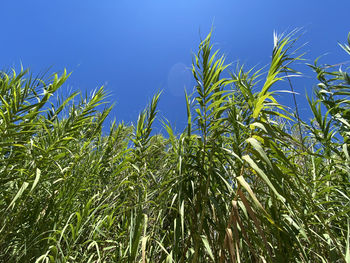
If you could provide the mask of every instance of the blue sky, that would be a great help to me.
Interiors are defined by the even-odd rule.
[[[1,68],[18,67],[22,63],[25,68],[29,67],[35,73],[42,72],[51,67],[51,72],[61,71],[65,68],[72,73],[64,89],[73,91],[80,90],[89,92],[103,85],[111,94],[109,101],[117,103],[111,117],[128,123],[136,121],[138,113],[143,109],[157,90],[164,90],[159,105],[160,115],[168,119],[180,130],[184,127],[186,115],[183,91],[185,84],[190,91],[194,83],[188,69],[191,65],[192,53],[196,51],[200,40],[200,36],[204,37],[214,25],[213,41],[216,47],[227,55],[227,62],[239,61],[246,64],[248,68],[256,65],[263,66],[269,63],[273,42],[273,31],[287,32],[297,27],[304,27],[305,34],[300,38],[299,44],[309,43],[302,49],[307,53],[305,57],[310,63],[318,56],[328,53],[322,61],[330,64],[349,60],[345,53],[339,48],[337,42],[345,42],[350,26],[348,15],[350,8],[350,0],[341,0],[332,2],[311,0],[305,1],[281,1],[191,0],[146,0],[142,1],[124,0],[109,0],[91,1],[87,0],[33,1],[13,1],[2,2],[0,56]],[[308,109],[304,97],[305,91],[310,92],[312,87],[316,82],[311,71],[300,64],[299,69],[305,71],[306,77],[293,80],[296,91],[302,94],[297,97],[302,117],[307,118]],[[286,94],[280,100],[286,104],[290,103],[291,96]]]

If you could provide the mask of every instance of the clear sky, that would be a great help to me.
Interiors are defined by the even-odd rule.
[[[158,90],[164,90],[159,106],[160,115],[165,117],[180,130],[184,127],[186,115],[183,91],[185,86],[191,91],[194,84],[189,69],[191,64],[192,52],[197,50],[201,34],[203,38],[214,24],[213,39],[215,46],[227,55],[227,62],[241,61],[249,67],[256,65],[264,66],[269,62],[273,44],[273,31],[282,32],[303,26],[305,33],[300,40],[300,44],[309,43],[302,49],[307,52],[305,57],[311,62],[320,55],[329,53],[322,61],[326,63],[338,63],[349,59],[336,43],[345,41],[350,28],[349,12],[350,8],[350,0],[327,1],[323,0],[266,1],[258,0],[172,0],[101,0],[19,1],[14,0],[1,2],[0,68],[19,67],[21,63],[37,74],[51,67],[51,71],[61,71],[65,68],[72,74],[63,90],[80,90],[89,92],[103,85],[112,95],[109,100],[117,103],[111,116],[119,121],[136,122],[138,114],[150,100],[153,94]],[[305,91],[310,92],[315,82],[310,71],[306,71],[306,78],[294,80],[295,90],[302,94],[297,97],[302,117],[307,117],[307,106],[304,99]],[[291,95],[285,94],[281,101],[288,103]]]

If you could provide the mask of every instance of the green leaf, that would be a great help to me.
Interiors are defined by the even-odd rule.
[[[256,171],[259,176],[266,182],[270,189],[274,192],[278,199],[280,199],[284,204],[286,200],[284,197],[278,193],[278,192],[268,177],[264,172],[263,170],[259,168],[259,167],[249,155],[245,155],[241,158],[244,160],[249,164],[254,171]]]
[[[246,141],[252,145],[254,149],[258,152],[264,161],[268,164],[271,169],[272,167],[272,163],[271,163],[259,141],[254,138],[248,138]]]
[[[39,181],[41,175],[41,171],[38,167],[36,170],[36,175],[30,191],[31,193],[36,186]]]
[[[19,190],[11,202],[7,209],[7,210],[14,207],[15,203],[17,200],[18,199],[20,198],[25,190],[29,185],[29,183],[25,182],[24,182]]]
[[[201,238],[206,250],[206,251],[212,260],[215,262],[214,256],[211,249],[208,241],[206,236],[205,235],[201,235]]]

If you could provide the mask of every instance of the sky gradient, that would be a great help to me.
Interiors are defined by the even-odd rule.
[[[72,74],[63,89],[70,91],[82,90],[87,93],[103,85],[110,94],[109,101],[117,103],[110,117],[127,123],[136,122],[138,114],[150,100],[155,91],[163,90],[159,106],[160,115],[165,117],[180,130],[185,126],[186,113],[183,92],[185,85],[190,92],[194,84],[190,71],[192,52],[196,52],[201,36],[205,37],[213,25],[213,42],[217,48],[227,55],[227,62],[234,62],[238,60],[248,68],[257,65],[261,67],[269,63],[273,44],[273,31],[288,32],[297,27],[303,27],[304,34],[299,41],[300,45],[307,43],[303,50],[308,63],[312,63],[316,57],[328,53],[322,61],[326,63],[339,63],[350,59],[338,46],[338,42],[345,42],[350,26],[348,15],[350,8],[350,1],[335,1],[331,3],[327,1],[234,1],[183,0],[171,1],[163,0],[145,1],[116,0],[90,1],[75,0],[76,1],[5,1],[2,5],[1,26],[0,63],[2,70],[13,67],[18,69],[21,63],[35,73],[42,72],[50,68],[50,72],[61,72],[65,68]],[[314,76],[306,66],[299,65],[300,69],[306,72],[306,77],[293,80],[294,89],[301,94],[297,96],[301,116],[307,118],[308,109],[304,97],[305,92],[309,92],[316,83]],[[286,94],[280,100],[288,104],[291,97]]]

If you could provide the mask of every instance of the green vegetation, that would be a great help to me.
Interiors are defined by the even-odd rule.
[[[106,103],[106,92],[101,88],[88,98],[76,92],[67,98],[55,96],[68,77],[66,72],[48,79],[32,78],[27,71],[0,72],[0,262],[350,262],[349,242],[350,230],[350,161],[349,146],[350,124],[350,78],[347,72],[328,65],[310,65],[317,75],[318,85],[308,99],[313,118],[309,123],[299,119],[298,115],[276,101],[279,83],[288,83],[289,76],[299,74],[292,69],[294,62],[301,59],[295,46],[295,33],[275,38],[271,64],[266,69],[245,71],[239,64],[234,71],[217,52],[213,52],[209,34],[200,44],[198,52],[193,59],[193,75],[197,83],[193,94],[186,94],[188,124],[183,133],[175,134],[169,123],[164,121],[166,135],[152,134],[152,125],[156,118],[156,109],[160,94],[156,94],[148,106],[140,115],[135,126],[112,123],[107,134],[102,132],[102,126],[111,109]],[[350,38],[349,43],[341,46],[350,55]]]

